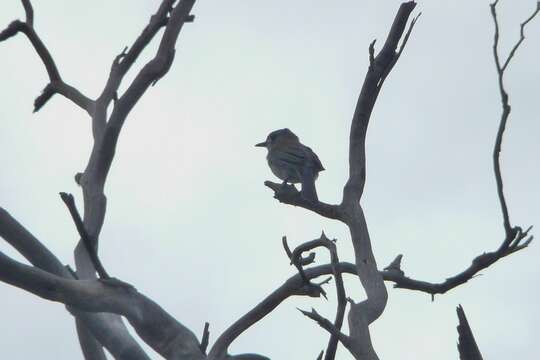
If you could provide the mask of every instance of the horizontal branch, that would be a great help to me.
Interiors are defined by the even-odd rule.
[[[301,196],[301,194],[293,185],[277,183],[265,180],[264,185],[268,187],[274,191],[274,197],[281,202],[287,204],[304,208],[312,211],[318,214],[331,219],[342,219],[342,215],[340,207],[336,205],[332,205],[319,201],[310,201]]]

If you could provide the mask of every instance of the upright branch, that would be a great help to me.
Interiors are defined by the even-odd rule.
[[[42,106],[46,104],[54,94],[58,93],[64,96],[89,113],[92,113],[93,101],[81,93],[80,91],[64,82],[50,52],[35,31],[34,26],[34,14],[32,6],[29,0],[21,0],[26,14],[26,21],[16,20],[9,24],[6,29],[0,32],[0,42],[8,39],[20,32],[26,35],[43,63],[49,76],[49,84],[45,86],[41,95],[36,98],[34,102],[34,112],[37,112]]]
[[[511,111],[511,107],[509,103],[509,97],[504,85],[503,79],[505,71],[525,38],[524,31],[525,27],[540,11],[540,2],[537,2],[536,8],[528,18],[524,22],[520,24],[520,38],[517,43],[513,46],[505,60],[501,61],[499,54],[499,25],[497,17],[496,7],[499,0],[496,0],[494,3],[490,4],[491,12],[495,27],[494,33],[493,50],[493,55],[495,62],[498,79],[499,90],[501,98],[502,107],[502,111],[493,151],[493,164],[497,187],[497,191],[501,207],[503,218],[503,222],[507,241],[510,242],[516,233],[517,228],[512,227],[510,220],[507,206],[503,190],[503,183],[500,166],[500,154],[503,137],[507,122]]]
[[[463,307],[460,304],[456,309],[459,322],[457,329],[459,336],[457,345],[460,356],[460,360],[484,360],[479,350],[477,345],[473,334],[465,314]]]
[[[359,203],[364,189],[366,174],[366,161],[365,142],[368,126],[372,111],[385,80],[402,54],[416,21],[417,17],[411,21],[407,31],[406,29],[409,18],[416,5],[414,1],[402,3],[395,17],[389,33],[381,50],[375,55],[375,41],[369,47],[369,65],[353,116],[349,139],[349,178],[344,187],[342,201],[340,205],[332,205],[319,201],[305,201],[294,187],[266,181],[265,185],[274,191],[274,197],[284,203],[305,208],[328,218],[340,220],[348,226],[355,253],[356,272],[368,298],[358,304],[352,303],[348,318],[350,333],[349,350],[356,358],[367,359],[378,359],[371,343],[368,326],[382,314],[386,305],[387,294],[383,278],[377,267],[363,211]],[[318,313],[310,312],[312,318],[319,319]],[[322,325],[328,322],[318,321]]]

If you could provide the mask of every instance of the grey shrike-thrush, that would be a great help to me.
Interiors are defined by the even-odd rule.
[[[315,182],[319,172],[325,170],[317,155],[308,147],[300,143],[299,138],[290,130],[286,128],[273,131],[267,137],[265,141],[254,145],[260,147],[266,147],[268,151],[267,158],[268,165],[273,173],[285,183],[301,183],[302,187],[301,194],[306,200],[317,201],[317,195],[315,187]]]

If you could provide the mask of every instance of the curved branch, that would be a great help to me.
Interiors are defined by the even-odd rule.
[[[140,346],[126,330],[124,324],[120,321],[113,321],[111,314],[96,314],[70,309],[70,310],[77,320],[78,324],[83,324],[85,329],[89,329],[92,335],[117,359],[149,360],[149,358]],[[0,236],[13,247],[33,265],[47,272],[70,279],[72,279],[72,275],[52,253],[36,238],[5,210],[0,207]],[[92,359],[99,359],[94,347],[83,346],[83,352],[92,354]],[[90,341],[93,339],[86,337],[80,341]],[[115,331],[111,328],[118,329],[124,328],[126,331]]]
[[[141,338],[157,352],[167,359],[179,359],[202,360],[204,356],[200,349],[200,345],[196,337],[192,332],[177,321],[154,302],[136,291],[133,287],[116,279],[100,280],[73,280],[54,275],[43,270],[19,263],[0,252],[0,280],[30,292],[45,299],[61,303],[86,312],[105,312],[118,314],[126,317]]]
[[[499,89],[503,111],[502,111],[493,152],[493,164],[497,187],[497,192],[503,217],[503,221],[506,237],[510,241],[514,236],[515,230],[512,226],[510,220],[506,201],[503,190],[503,183],[500,166],[500,155],[503,137],[507,122],[511,111],[511,107],[509,103],[509,97],[504,86],[504,73],[519,47],[525,39],[524,32],[525,27],[540,11],[540,2],[537,2],[537,6],[535,10],[524,22],[520,24],[520,39],[512,48],[507,58],[502,66],[498,51],[499,41],[499,25],[497,17],[496,8],[498,0],[490,4],[491,14],[495,25],[493,47],[493,55],[497,72]]]
[[[472,279],[482,270],[490,266],[500,259],[523,249],[527,247],[534,238],[528,235],[530,228],[525,231],[518,230],[516,237],[509,242],[505,239],[497,250],[492,252],[484,253],[474,258],[470,266],[462,272],[454,276],[448,278],[444,281],[439,283],[432,283],[424,281],[415,280],[405,276],[399,264],[395,264],[388,267],[382,273],[385,280],[395,282],[394,287],[419,291],[431,294],[432,296],[436,294],[443,294],[452,289]]]
[[[309,282],[302,268],[301,262],[302,258],[302,253],[308,251],[313,250],[318,247],[324,247],[330,252],[332,273],[336,283],[337,301],[338,303],[334,322],[333,324],[328,320],[319,315],[313,308],[311,313],[299,310],[305,315],[316,321],[331,334],[325,354],[325,360],[332,360],[335,358],[338,342],[341,341],[345,346],[349,346],[349,337],[341,333],[341,328],[343,323],[346,305],[346,294],[341,273],[338,269],[339,260],[335,243],[326,237],[323,231],[319,239],[313,240],[300,245],[291,253],[291,260],[302,270],[300,274],[304,279],[305,282]]]

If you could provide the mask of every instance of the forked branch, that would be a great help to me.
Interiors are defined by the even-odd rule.
[[[503,189],[503,183],[500,166],[500,155],[503,137],[511,110],[509,102],[509,97],[504,85],[504,77],[505,71],[513,58],[516,52],[525,39],[524,31],[525,27],[540,11],[540,2],[537,2],[536,8],[528,18],[524,22],[520,24],[520,38],[517,43],[513,46],[507,58],[502,62],[499,55],[499,26],[496,9],[499,0],[497,0],[490,5],[491,12],[495,28],[494,32],[493,53],[498,79],[499,90],[501,98],[502,111],[493,151],[493,164],[497,187],[497,192],[503,217],[503,222],[507,241],[509,242],[516,236],[517,228],[512,227],[510,220],[506,201]]]
[[[70,100],[81,108],[91,114],[93,101],[81,93],[80,91],[64,82],[61,77],[57,67],[49,51],[35,31],[33,22],[34,18],[33,9],[29,0],[21,0],[26,14],[26,21],[15,20],[10,24],[4,30],[0,32],[0,42],[6,40],[20,32],[26,35],[29,40],[42,61],[47,71],[49,78],[49,84],[44,89],[41,95],[36,98],[34,104],[34,112],[37,112],[42,106],[46,104],[54,94],[59,93]]]

